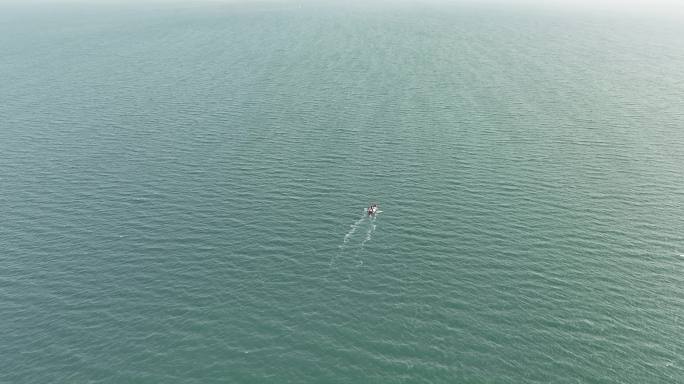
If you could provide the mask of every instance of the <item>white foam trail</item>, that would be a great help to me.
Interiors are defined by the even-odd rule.
[[[363,247],[367,241],[370,241],[375,230],[376,226],[375,222],[376,218],[375,216],[371,218],[369,227],[366,233],[366,237],[365,238],[361,243],[361,247]]]
[[[345,234],[342,244],[338,246],[339,250],[337,256],[341,255],[351,237],[356,231],[361,224],[366,220],[367,213],[365,209],[363,210],[361,218],[357,220],[357,221],[350,225],[350,229],[347,234]],[[329,262],[329,267],[333,267],[332,266],[334,262],[335,256],[333,253]]]
[[[360,219],[350,226],[351,228],[349,232],[344,236],[343,244],[346,244],[349,240],[350,238],[355,232],[359,226],[365,219],[366,218],[362,216]]]

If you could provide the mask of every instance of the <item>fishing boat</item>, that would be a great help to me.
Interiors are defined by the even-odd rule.
[[[371,204],[367,209],[368,215],[370,216],[374,215],[378,212],[379,208],[377,204]]]

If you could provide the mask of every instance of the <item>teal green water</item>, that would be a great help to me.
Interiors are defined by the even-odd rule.
[[[258,5],[1,6],[0,21],[0,382],[22,383],[680,383],[684,380],[684,23],[671,19],[507,8],[437,5],[317,6],[262,3]],[[376,200],[383,211],[374,219],[363,216],[363,208]]]

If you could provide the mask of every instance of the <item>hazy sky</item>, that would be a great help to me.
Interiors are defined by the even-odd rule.
[[[432,4],[447,3],[481,3],[518,4],[530,6],[575,8],[633,12],[664,13],[679,13],[684,14],[684,0],[362,0],[352,0],[352,2],[361,4],[369,2],[380,2],[385,4],[398,3],[428,3]],[[99,4],[126,3],[130,4],[141,3],[162,3],[166,2],[179,4],[216,3],[222,2],[235,3],[245,3],[254,2],[265,3],[269,2],[290,3],[325,2],[333,2],[346,3],[351,1],[340,0],[0,0],[0,3],[33,3],[37,4],[46,3],[66,3]]]
[[[684,7],[684,0],[394,0],[384,0],[385,3],[400,2],[412,2],[419,3],[423,2],[432,3],[437,3],[441,2],[450,3],[466,2],[475,3],[479,2],[516,3],[535,4],[533,3],[546,4],[552,3],[555,4],[580,5],[593,5],[617,7],[643,7],[666,6],[681,8]],[[0,0],[0,2],[24,2],[43,3],[47,2],[54,3],[66,2],[91,3],[110,3],[125,2],[130,3],[139,2],[164,2],[187,3],[216,2],[295,2],[306,2],[314,0],[217,0]],[[330,0],[321,0],[326,1],[330,2]]]

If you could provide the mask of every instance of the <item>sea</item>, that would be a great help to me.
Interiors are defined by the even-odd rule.
[[[0,7],[0,383],[684,383],[684,21],[676,16],[499,3],[288,1],[96,3],[3,3]],[[365,208],[377,202],[381,212],[368,217]]]

